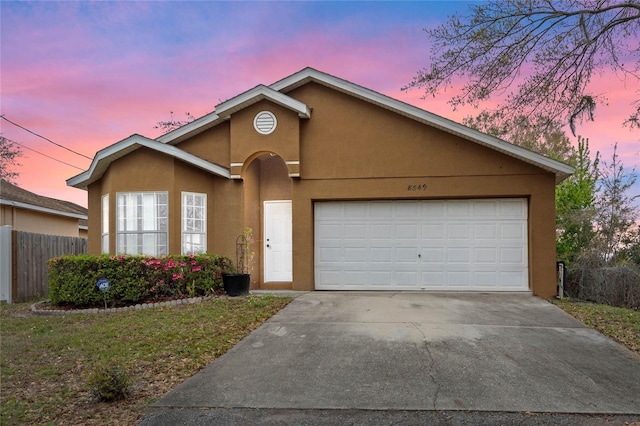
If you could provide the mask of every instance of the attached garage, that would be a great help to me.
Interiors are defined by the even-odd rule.
[[[519,198],[499,199],[381,201],[340,201],[315,203],[315,281],[317,289],[328,290],[444,290],[471,291],[529,291],[528,268],[527,200]]]

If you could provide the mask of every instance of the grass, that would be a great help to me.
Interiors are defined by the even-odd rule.
[[[597,330],[603,334],[613,339],[639,354],[640,354],[640,311],[623,308],[614,307],[606,305],[564,299],[553,301],[554,304],[585,324]]]
[[[1,318],[0,339],[0,425],[51,424],[136,424],[141,418],[144,408],[226,351],[288,303],[291,299],[268,296],[249,296],[240,298],[217,298],[201,303],[101,315],[36,316],[30,313],[28,304],[2,305],[0,309]],[[111,403],[97,402],[92,396],[87,382],[90,374],[96,366],[105,364],[123,367],[131,380],[130,395],[127,399]]]

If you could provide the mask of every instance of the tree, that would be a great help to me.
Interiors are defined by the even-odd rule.
[[[595,231],[593,223],[596,214],[595,205],[599,160],[599,156],[597,152],[594,161],[590,159],[589,141],[579,137],[577,150],[569,161],[575,168],[574,174],[556,186],[556,248],[557,258],[570,264],[589,248],[595,235]]]
[[[177,120],[174,116],[174,112],[170,110],[170,119],[166,121],[161,121],[157,123],[154,127],[154,129],[160,129],[166,133],[176,129],[191,122],[195,120],[195,118],[189,112],[185,113],[186,120]]]
[[[626,171],[617,153],[617,144],[615,144],[611,162],[604,162],[603,166],[600,171],[599,180],[600,184],[596,199],[596,206],[597,210],[595,220],[597,233],[596,244],[597,252],[602,261],[607,262],[615,258],[617,252],[625,247],[625,243],[628,239],[638,218],[638,209],[634,206],[634,202],[639,196],[631,196],[627,193],[635,184],[637,177],[633,168],[630,172]]]
[[[24,154],[21,149],[17,144],[1,135],[0,137],[0,178],[10,182],[14,183],[15,179],[19,176],[19,172],[13,171],[10,169],[13,167],[21,166],[16,160]]]
[[[508,141],[514,144],[539,153],[560,161],[566,161],[574,155],[574,150],[569,139],[562,129],[562,124],[547,117],[539,116],[531,118],[521,115],[507,117],[503,111],[492,112],[485,110],[475,117],[468,116],[463,120],[463,124],[481,131]]]
[[[491,0],[471,7],[470,16],[454,15],[435,29],[425,30],[431,45],[430,66],[419,71],[405,89],[423,88],[426,95],[436,95],[457,83],[462,83],[461,93],[451,98],[450,103],[454,108],[463,105],[477,105],[493,96],[507,95],[503,105],[498,106],[498,111],[515,113],[531,117],[536,116],[557,117],[569,124],[575,136],[575,123],[585,118],[592,120],[595,106],[606,101],[604,96],[593,92],[590,83],[594,74],[610,70],[620,76],[619,85],[629,84],[640,80],[640,0]],[[626,122],[633,126],[638,125],[640,114],[640,100],[636,100]]]

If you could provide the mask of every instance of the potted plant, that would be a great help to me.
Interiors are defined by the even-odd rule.
[[[250,282],[250,272],[252,265],[254,254],[251,250],[251,245],[253,242],[252,229],[248,227],[236,238],[236,270],[232,273],[224,273],[222,277],[224,289],[226,294],[233,297],[249,294]]]

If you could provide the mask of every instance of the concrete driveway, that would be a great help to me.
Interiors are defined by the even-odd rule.
[[[528,294],[497,293],[363,292],[310,292],[302,295],[225,354],[151,406],[141,424],[163,424],[182,409],[265,409],[288,410],[361,410],[424,411],[453,410],[501,412],[624,414],[635,420],[640,412],[640,356],[578,322],[549,303]]]

